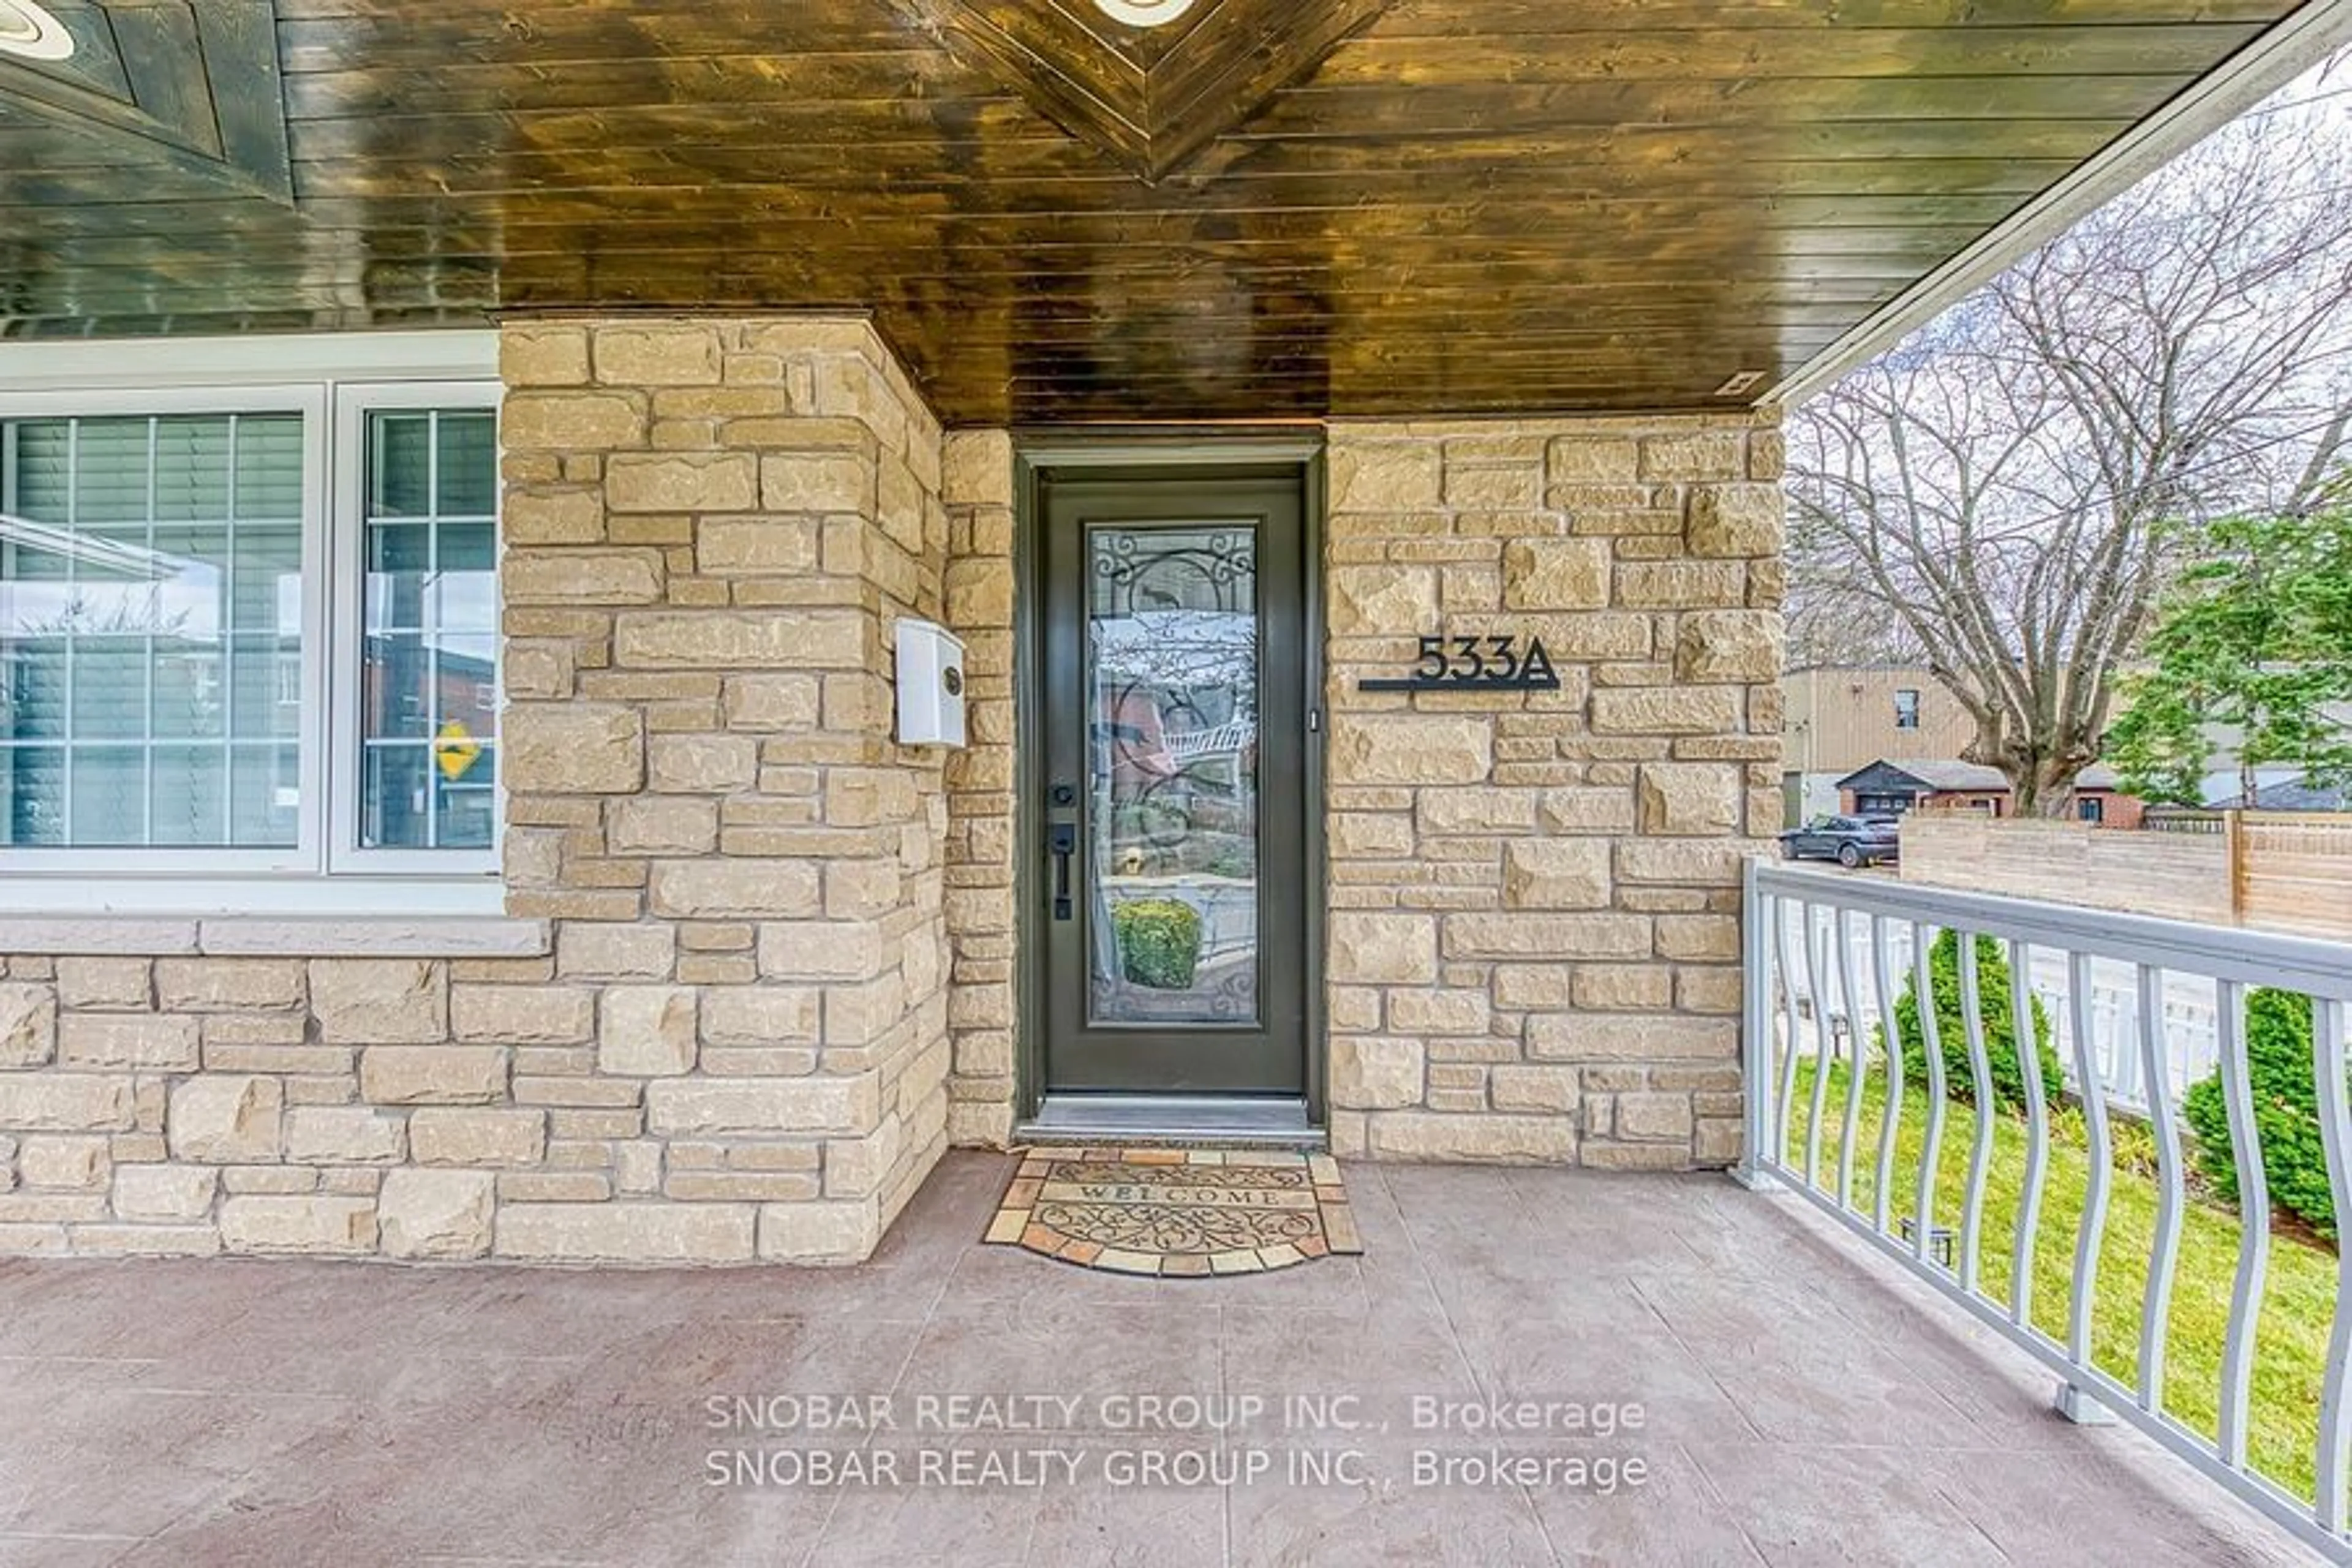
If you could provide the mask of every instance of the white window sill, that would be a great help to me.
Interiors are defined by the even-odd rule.
[[[503,887],[496,879],[427,880],[410,879],[50,879],[0,877],[0,953],[104,953],[404,957],[541,956],[551,950],[548,922],[506,917]]]

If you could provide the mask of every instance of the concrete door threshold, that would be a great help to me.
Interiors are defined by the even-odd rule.
[[[1304,1100],[1260,1097],[1099,1094],[1047,1095],[1035,1117],[1016,1127],[1015,1138],[1024,1142],[1206,1142],[1320,1150],[1328,1144],[1325,1131],[1309,1123]]]

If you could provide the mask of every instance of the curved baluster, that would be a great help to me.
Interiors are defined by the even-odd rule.
[[[1840,1206],[1852,1209],[1854,1169],[1856,1164],[1865,1066],[1862,1016],[1860,1012],[1846,910],[1841,908],[1832,911],[1833,939],[1836,944],[1837,971],[1846,1022],[1849,1077],[1840,1154]]]
[[[1740,935],[1741,998],[1739,1033],[1743,1113],[1741,1155],[1732,1173],[1735,1179],[1756,1190],[1770,1186],[1769,1129],[1772,1098],[1768,1089],[1776,1077],[1770,989],[1772,975],[1768,920],[1772,904],[1759,884],[1759,862],[1750,858],[1743,867]]]
[[[1821,981],[1822,963],[1818,961],[1813,906],[1806,905],[1802,933],[1806,980],[1812,1002],[1816,1055],[1816,1068],[1811,1088],[1803,1172],[1807,1186],[1821,1186],[1818,1175],[1829,1076],[1834,1054],[1830,1029],[1828,999]],[[1829,911],[1834,919],[1835,905]]]
[[[1958,931],[1959,992],[1975,1107],[1975,1122],[1959,1240],[1958,1279],[1963,1291],[1974,1291],[1977,1285],[1983,1200],[1993,1148],[1995,1101],[1984,1028],[1976,938],[1974,932]]]
[[[2039,1220],[2048,1163],[2048,1122],[2046,1100],[2048,1087],[2043,1084],[2031,978],[2031,949],[2014,939],[2008,943],[2013,1036],[2027,1105],[2027,1150],[2012,1260],[2011,1321],[2030,1328],[2033,1271]]]
[[[1944,1120],[1947,1086],[1932,980],[1931,939],[1927,927],[1916,921],[1912,923],[1915,995],[1928,1079],[1927,1123],[1920,1158],[1913,1243],[1914,1257],[1924,1261],[1930,1256],[1937,1176]]]
[[[2217,1445],[2221,1461],[2234,1468],[2244,1467],[2248,1450],[2248,1408],[2258,1319],[2265,1285],[2270,1249],[2270,1205],[2251,1084],[2246,1039],[2244,986],[2237,981],[2218,982],[2217,1017],[2219,1068],[2225,1100],[2239,1194],[2241,1242],[2222,1363]]]
[[[2104,1237],[2111,1181],[2112,1157],[2105,1090],[2094,1049],[2090,955],[2081,952],[2069,952],[2069,984],[2074,1054],[2089,1146],[2085,1197],[2078,1231],[2069,1308],[2068,1352],[2075,1364],[2085,1367],[2092,1365],[2092,1326],[2100,1248]]]
[[[1873,973],[1886,1057],[1885,1106],[1875,1167],[1874,1226],[1882,1235],[1890,1231],[1894,1167],[1904,1089],[1903,1054],[1892,978],[1888,935],[1885,919],[1874,913],[1871,920]]]
[[[1784,1053],[1781,1058],[1771,1164],[1784,1169],[1788,1159],[1787,1139],[1794,1104],[1799,1041],[1801,1027],[1794,988],[1795,977],[1789,940],[1790,901],[1776,894],[1769,900],[1784,1017]],[[1806,908],[1800,900],[1794,907],[1801,918]]]
[[[2347,1390],[2347,1375],[2352,1375],[2352,1245],[2342,1244],[2342,1230],[2352,1224],[2352,1102],[2347,1091],[2345,1004],[2328,999],[2314,998],[2314,1054],[2324,1146],[2333,1206],[2339,1231],[2336,1301],[2322,1394],[2317,1466],[2316,1516],[2325,1530],[2341,1539],[2348,1523],[2347,1462],[2352,1456],[2352,1390]]]
[[[2142,1408],[2153,1412],[2161,1410],[2170,1301],[2177,1270],[2185,1197],[2179,1130],[2171,1098],[2166,1048],[2168,1034],[2162,1005],[2163,970],[2143,963],[2137,967],[2139,1058],[2146,1103],[2158,1142],[2159,1198],[2148,1273],[2143,1298],[2139,1358],[2139,1398]]]

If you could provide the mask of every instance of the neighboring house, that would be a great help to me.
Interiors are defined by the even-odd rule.
[[[1899,816],[1913,810],[1975,810],[1997,816],[2014,816],[2012,792],[2007,780],[1996,768],[1954,760],[1927,759],[1880,759],[1836,781],[1841,811],[1851,816]],[[2095,765],[2080,774],[2071,794],[2066,816],[2112,827],[2137,827],[2145,810],[2142,801],[2119,792],[2114,770]]]
[[[2209,747],[2197,796],[2206,809],[2220,808],[2224,802],[2233,802],[2243,794],[2242,773],[2239,764],[2239,750],[2242,738],[2242,728],[2230,724],[2209,723],[2201,727],[2203,737]],[[2300,784],[2302,770],[2292,763],[2259,763],[2253,770],[2258,792],[2267,792],[2273,785]],[[2322,711],[2336,730],[2352,733],[2352,703],[2330,705]]]
[[[2251,807],[2262,811],[2339,813],[2352,810],[2352,790],[2342,784],[2316,785],[2302,775],[2258,785],[2251,803],[2240,791],[2207,799],[2207,809],[2231,810]]]
[[[2077,819],[2119,829],[2137,828],[2146,815],[2147,803],[2139,797],[2123,793],[2114,769],[2096,764],[2076,776],[2068,814]]]
[[[1976,726],[1958,700],[1927,668],[1914,665],[1868,664],[1817,667],[1789,671],[1781,679],[1785,713],[1782,768],[1790,826],[1840,809],[1836,780],[1876,759],[1890,756],[1948,756],[1959,753],[1975,738]]]
[[[0,671],[40,699],[1,709],[0,907],[0,1251],[338,1253],[624,1264],[864,1259],[949,1149],[1233,1126],[1358,1158],[1721,1169],[1742,1150],[1740,867],[1780,826],[1783,409],[1876,353],[2238,106],[2213,74],[2318,58],[2289,0],[2006,7],[1201,1],[291,4],[1,0],[0,514]],[[1119,875],[1099,803],[1170,763],[1121,773],[1101,726],[1169,758],[1184,727],[1101,701],[1095,635],[1171,605],[1213,605],[1249,632],[1185,687],[1208,732],[1190,815],[1135,813],[1158,868],[1232,889],[1248,984],[1133,1017],[1080,913]],[[161,700],[148,639],[80,637],[9,617],[105,560],[182,559],[171,606],[214,628],[226,668],[209,708]],[[895,630],[940,621],[965,642],[969,747],[898,743]],[[1851,761],[1957,753],[1933,680],[1823,676],[1797,742],[1830,724],[1826,684],[1862,679],[1884,729]]]

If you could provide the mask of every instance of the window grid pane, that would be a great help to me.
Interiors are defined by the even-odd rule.
[[[0,845],[79,847],[294,847],[299,835],[299,787],[289,773],[257,792],[244,784],[254,745],[294,736],[274,710],[259,723],[230,699],[223,670],[240,644],[260,639],[278,659],[299,663],[303,459],[301,416],[206,414],[0,421]]]
[[[497,636],[494,516],[497,477],[494,416],[480,410],[378,410],[369,416],[364,557],[359,837],[362,848],[488,848],[495,828]]]

